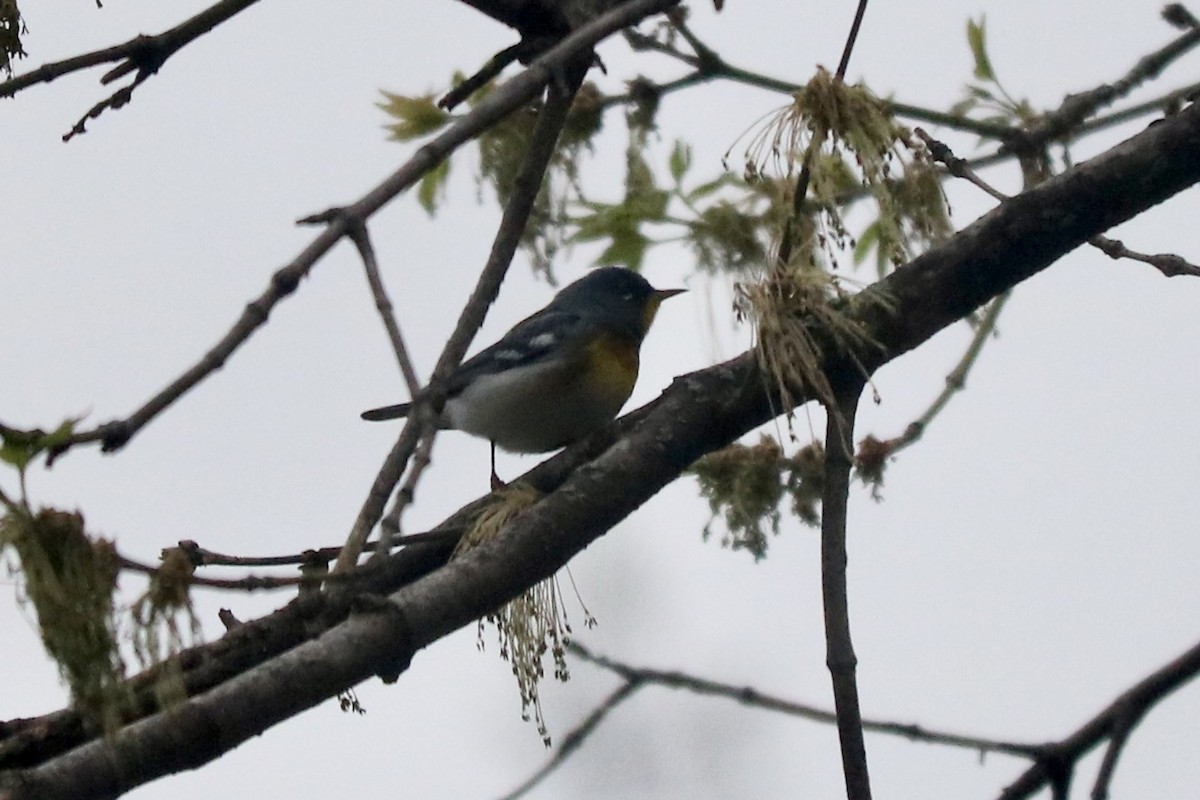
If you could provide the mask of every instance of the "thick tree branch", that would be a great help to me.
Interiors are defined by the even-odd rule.
[[[527,479],[548,495],[494,538],[388,596],[385,607],[351,615],[323,633],[272,658],[263,655],[320,630],[323,598],[298,600],[310,624],[287,634],[247,622],[225,638],[251,629],[264,639],[253,648],[232,650],[240,660],[235,665],[219,659],[198,664],[216,687],[169,711],[148,716],[105,739],[93,739],[57,757],[0,777],[0,799],[110,796],[167,773],[199,766],[269,727],[375,674],[396,675],[415,651],[483,615],[552,573],[678,476],[697,457],[732,441],[778,413],[778,399],[768,395],[751,353],[727,362],[680,378],[658,400],[537,468]],[[862,325],[871,343],[848,355],[829,345],[824,358],[825,372],[838,381],[859,375],[860,364],[872,370],[912,349],[994,297],[1040,271],[1093,236],[1131,218],[1200,181],[1200,109],[1190,107],[1102,155],[1009,200],[946,242],[889,275],[851,300],[846,309]],[[445,558],[445,549],[420,546],[403,550],[372,575],[403,568],[411,577]],[[1185,678],[1179,670],[1166,683],[1176,687]]]

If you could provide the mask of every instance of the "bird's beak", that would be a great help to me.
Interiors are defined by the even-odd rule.
[[[657,313],[659,307],[662,301],[686,291],[685,289],[664,289],[652,291],[650,302],[647,303],[644,309],[643,322],[643,332],[647,331],[652,323]]]

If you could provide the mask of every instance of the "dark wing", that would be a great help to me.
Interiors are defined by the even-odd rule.
[[[446,391],[451,397],[478,377],[544,361],[556,354],[563,354],[563,342],[578,342],[583,328],[587,323],[579,313],[547,308],[527,318],[515,326],[497,342],[466,361],[452,374],[447,383]]]

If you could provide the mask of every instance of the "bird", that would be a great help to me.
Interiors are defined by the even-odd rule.
[[[556,450],[582,439],[614,419],[631,394],[638,375],[640,347],[663,301],[686,290],[682,289],[655,289],[644,277],[630,269],[612,266],[599,268],[560,290],[548,305],[516,324],[497,342],[461,364],[443,383],[446,400],[439,422],[441,428],[459,430],[491,441],[493,489],[504,485],[495,472],[495,447],[515,453],[541,453]],[[414,406],[412,402],[375,408],[362,413],[362,419],[377,421],[406,417]],[[427,386],[414,401],[430,390]]]

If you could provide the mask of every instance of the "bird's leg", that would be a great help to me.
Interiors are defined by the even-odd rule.
[[[494,441],[491,442],[491,469],[490,484],[492,492],[506,487],[506,483],[500,479],[496,471],[496,446]]]

